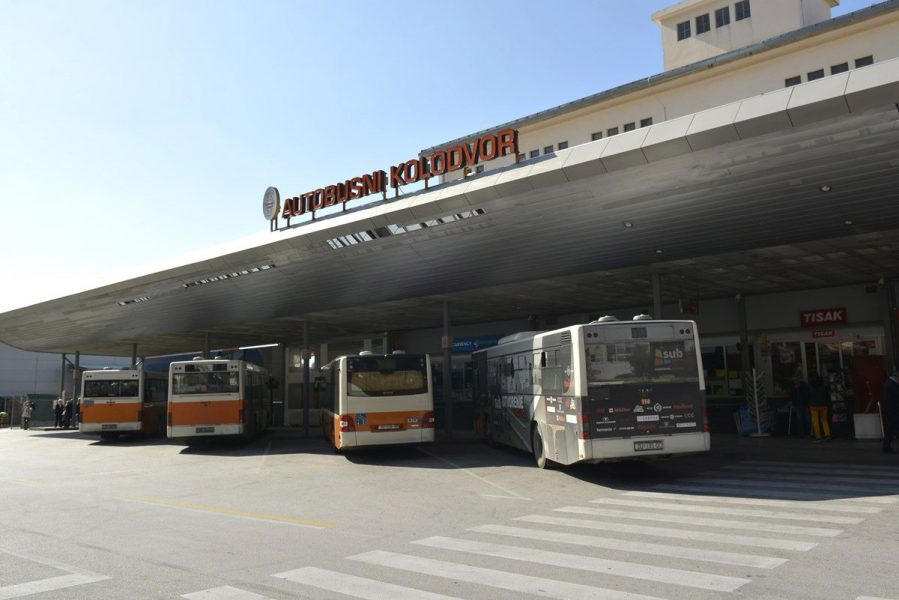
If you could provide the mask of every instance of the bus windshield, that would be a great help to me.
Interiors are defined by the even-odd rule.
[[[126,397],[131,398],[139,396],[139,382],[136,380],[92,380],[85,382],[83,394],[84,398],[111,397]]]
[[[239,392],[238,372],[205,372],[173,373],[172,392],[175,395],[202,394],[223,394]]]
[[[395,355],[393,356],[360,356],[347,358],[348,396],[376,397],[421,394],[428,393],[426,357]]]
[[[586,343],[588,374],[588,383],[600,383],[667,382],[698,381],[698,371],[695,344],[692,339],[666,341],[634,340],[624,340],[619,342],[593,343]]]

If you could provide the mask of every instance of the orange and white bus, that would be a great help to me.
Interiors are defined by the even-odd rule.
[[[357,355],[341,356],[322,368],[326,392],[322,413],[322,432],[338,451],[359,446],[405,444],[433,442],[435,425],[431,366],[427,355],[394,353],[390,355],[376,355],[367,351]]]
[[[146,372],[138,369],[106,369],[85,371],[82,376],[80,419],[79,429],[83,433],[99,434],[104,439],[112,439],[123,433],[138,433],[163,435],[165,431],[165,414],[167,394],[167,378],[165,373]]]
[[[266,429],[269,421],[268,373],[263,367],[241,360],[215,359],[195,359],[190,361],[175,361],[170,364],[167,434],[169,438],[194,438],[216,436],[239,436],[250,438]]]

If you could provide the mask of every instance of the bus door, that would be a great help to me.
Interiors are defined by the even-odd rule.
[[[547,346],[539,354],[539,383],[544,402],[543,410],[546,427],[541,433],[545,442],[547,457],[562,464],[569,464],[579,459],[578,442],[582,425],[582,404],[575,391],[571,344],[567,343],[557,346]],[[536,418],[538,425],[541,419]]]

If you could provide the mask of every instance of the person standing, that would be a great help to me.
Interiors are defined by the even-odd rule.
[[[793,409],[796,414],[796,427],[799,437],[803,438],[811,434],[811,425],[809,415],[809,411],[811,391],[809,384],[797,375],[793,381],[792,399]]]
[[[64,398],[63,424],[64,429],[69,429],[71,425],[74,410],[74,406],[72,401],[67,398]]]
[[[33,405],[31,401],[25,396],[22,403],[22,409],[23,429],[25,430],[29,429],[32,416]]]
[[[54,407],[54,428],[60,428],[63,422],[64,402],[62,396],[55,401]]]
[[[822,439],[821,433],[823,428],[824,439],[831,440],[830,430],[828,420],[828,393],[821,376],[816,375],[810,379],[809,406],[814,434],[817,441]]]
[[[882,451],[885,453],[897,453],[892,448],[892,441],[899,431],[899,367],[894,367],[891,377],[887,379],[884,385],[883,399],[881,405],[881,414],[883,426],[883,444]]]

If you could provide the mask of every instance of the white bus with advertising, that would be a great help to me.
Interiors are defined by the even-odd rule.
[[[195,359],[188,361],[175,361],[170,364],[167,436],[171,438],[191,440],[204,437],[235,436],[251,438],[267,428],[269,421],[268,373],[264,368],[244,360],[214,359]]]
[[[357,355],[340,356],[321,368],[325,389],[324,405],[321,412],[323,435],[331,442],[337,451],[362,446],[424,443],[434,441],[435,420],[431,366],[427,355],[397,353],[383,355],[364,352]]]
[[[648,315],[638,315],[631,321],[620,321],[613,317],[547,332],[527,332],[505,337],[494,347],[473,353],[477,403],[487,440],[531,451],[540,469],[554,463],[567,464],[700,452],[711,448],[706,416],[704,379],[696,323],[688,320],[652,320]]]
[[[124,433],[131,434],[164,435],[167,394],[167,378],[165,373],[146,372],[140,369],[104,369],[86,371],[82,374],[79,430],[83,433],[99,434],[102,439],[112,439]]]

